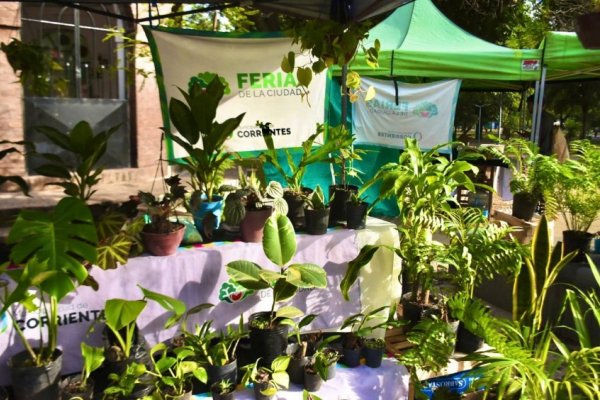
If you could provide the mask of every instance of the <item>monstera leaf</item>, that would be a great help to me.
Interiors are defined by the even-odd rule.
[[[47,214],[39,211],[21,211],[8,236],[8,243],[14,245],[10,254],[11,261],[22,265],[35,256],[40,261],[46,262],[49,270],[60,271],[76,278],[80,283],[84,281],[88,274],[83,262],[96,263],[97,253],[96,249],[97,237],[92,215],[85,203],[79,199],[67,197],[61,200],[53,211]]]

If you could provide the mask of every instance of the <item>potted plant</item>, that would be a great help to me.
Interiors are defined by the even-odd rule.
[[[175,253],[183,238],[185,227],[182,223],[171,221],[172,216],[176,215],[176,209],[184,200],[186,191],[178,175],[177,175],[165,179],[167,190],[160,200],[151,193],[140,191],[138,196],[142,204],[147,207],[146,211],[150,218],[150,222],[144,226],[141,235],[145,248],[152,254],[156,256],[167,256]]]
[[[211,393],[213,400],[235,400],[235,392],[236,388],[234,383],[227,379],[224,379],[214,383],[211,387]]]
[[[0,274],[5,274],[17,284],[10,292],[5,284],[0,313],[6,313],[10,318],[13,327],[25,350],[15,355],[10,361],[10,366],[15,399],[40,399],[50,396],[58,397],[58,389],[62,360],[62,351],[57,347],[59,318],[58,311],[58,303],[79,285],[83,284],[89,276],[85,264],[95,262],[97,255],[96,248],[97,236],[90,210],[80,199],[68,197],[61,200],[53,210],[48,213],[25,210],[21,211],[9,233],[7,241],[12,247],[10,254],[10,262],[17,268],[9,268],[8,262],[0,266]],[[21,327],[16,322],[19,318],[14,314],[19,311],[18,305],[28,312],[40,312],[45,314],[48,323],[39,325],[40,333],[40,340],[37,347],[32,346],[25,336]]]
[[[163,343],[157,343],[150,351],[150,359],[153,365],[153,369],[146,371],[155,378],[156,393],[163,399],[182,400],[191,398],[192,388],[192,379],[196,379],[206,384],[208,380],[207,372],[198,362],[193,360],[195,353],[193,349],[189,346],[177,347],[167,352],[167,345]]]
[[[134,362],[126,366],[128,367],[121,373],[111,373],[108,377],[111,383],[103,392],[103,400],[121,400],[125,399],[129,400],[142,399],[151,394],[154,390],[154,380],[153,376],[149,374],[146,365]]]
[[[503,151],[493,147],[483,147],[484,153],[491,154],[509,166],[512,172],[512,177],[510,183],[510,189],[513,195],[512,215],[526,221],[531,221],[538,202],[543,199],[549,205],[551,214],[554,202],[552,196],[551,188],[553,179],[559,169],[559,163],[556,158],[539,153],[539,147],[533,142],[520,138],[512,138],[506,141],[498,140],[504,147]]]
[[[58,95],[63,95],[67,92],[68,80],[54,75],[64,69],[52,57],[50,50],[33,43],[26,43],[16,38],[11,38],[9,44],[1,43],[0,48],[5,54],[10,65],[24,88],[30,92],[33,96],[44,97],[50,96],[55,90]]]
[[[93,398],[94,388],[93,382],[90,378],[91,373],[99,368],[102,364],[104,360],[104,349],[90,346],[82,342],[81,345],[81,351],[83,359],[83,365],[81,374],[65,379],[61,384],[61,400],[90,400]]]
[[[464,293],[469,298],[473,298],[475,288],[485,279],[492,279],[497,276],[503,276],[510,279],[522,263],[524,250],[522,245],[517,241],[509,237],[514,228],[502,222],[490,221],[479,209],[471,208],[453,209],[449,215],[450,219],[442,229],[447,238],[447,245],[444,260],[451,267],[447,277],[459,293]],[[463,323],[459,323],[456,344],[456,350],[465,353],[473,352],[482,345],[482,339],[467,330]],[[449,303],[451,316],[453,314],[452,305]]]
[[[573,141],[570,146],[571,153],[573,158],[560,165],[559,171],[556,175],[552,190],[556,201],[556,208],[566,224],[567,230],[563,232],[563,240],[565,247],[565,252],[580,251],[575,261],[582,261],[589,247],[593,234],[589,232],[590,227],[600,213],[600,154],[600,150],[588,141]]]
[[[302,318],[302,319],[298,324],[294,324],[294,331],[289,335],[295,335],[296,341],[288,346],[288,355],[290,355],[290,362],[288,368],[288,373],[291,383],[302,384],[304,380],[304,367],[308,362],[307,352],[308,348],[308,343],[306,340],[302,340],[300,333],[301,328],[311,323],[317,316],[316,314],[308,314]]]
[[[318,184],[314,191],[306,197],[304,215],[305,213],[305,229],[308,234],[315,235],[321,235],[326,233],[329,222],[329,216],[330,208],[324,203],[324,196],[320,186]]]
[[[284,353],[287,346],[288,329],[289,325],[288,319],[301,316],[302,312],[295,307],[287,306],[275,310],[276,303],[291,299],[300,288],[326,288],[326,274],[322,267],[308,263],[290,263],[296,251],[296,236],[290,220],[284,215],[273,214],[267,221],[264,228],[263,241],[263,250],[267,258],[278,267],[278,271],[264,268],[250,261],[244,260],[232,261],[225,266],[229,277],[243,287],[252,290],[271,289],[273,293],[273,301],[269,311],[254,314],[249,317],[250,339],[253,350],[269,364],[276,357]]]
[[[342,330],[350,328],[350,332],[344,334],[342,343],[343,355],[342,361],[349,367],[357,367],[360,363],[361,353],[364,353],[363,348],[368,336],[372,335],[374,330],[398,326],[398,322],[393,320],[387,316],[381,314],[390,307],[383,306],[372,310],[352,315],[345,319],[340,329]],[[366,361],[374,360],[372,364],[376,364],[376,355],[374,355]],[[373,323],[377,318],[380,322]],[[370,346],[373,348],[377,348],[377,346]]]
[[[348,178],[359,179],[359,175],[360,171],[354,168],[354,161],[362,161],[361,155],[366,151],[354,148],[355,135],[351,134],[343,124],[335,127],[331,127],[328,131],[328,140],[334,140],[339,146],[337,150],[333,155],[332,164],[337,167],[336,172],[340,179],[339,184],[329,185],[330,219],[330,223],[337,223],[346,221],[346,208],[352,194],[358,193],[358,187],[348,183]]]
[[[178,134],[165,128],[165,135],[186,150],[187,155],[182,161],[181,167],[190,174],[190,183],[193,191],[190,204],[196,226],[205,239],[218,225],[222,207],[222,198],[216,194],[223,180],[225,170],[231,166],[230,155],[224,151],[224,143],[241,122],[245,114],[243,113],[234,118],[230,118],[220,123],[215,120],[218,106],[224,94],[224,86],[219,76],[215,74],[209,82],[194,80],[190,83],[189,92],[179,89],[186,102],[173,98],[169,101],[169,116]],[[208,213],[213,214],[211,226],[203,227],[203,221]],[[201,143],[202,148],[197,147]]]
[[[242,383],[245,387],[252,381],[255,399],[260,400],[268,400],[273,398],[279,389],[287,389],[289,386],[289,377],[286,371],[289,363],[289,356],[279,356],[270,363],[269,368],[263,366],[259,368],[259,359],[254,363],[244,367],[245,373],[242,379]]]
[[[251,191],[246,198],[245,210],[245,214],[241,224],[242,236],[242,240],[246,242],[258,242],[262,241],[264,227],[266,220],[270,217],[273,212],[284,215],[288,214],[288,207],[287,203],[283,197],[284,191],[280,183],[275,181],[270,181],[264,190],[259,187],[252,187]]]
[[[572,287],[566,290],[564,299],[560,302],[558,318],[544,318],[552,288],[562,269],[572,261],[574,253],[565,255],[560,247],[551,247],[551,237],[546,218],[542,217],[534,235],[532,243],[523,265],[515,275],[512,321],[494,317],[479,300],[465,298],[455,301],[463,306],[455,308],[461,313],[460,318],[468,328],[484,338],[490,348],[467,355],[464,359],[478,363],[478,377],[472,385],[485,389],[486,394],[493,393],[499,398],[515,399],[520,398],[546,398],[559,399],[594,398],[597,394],[597,365],[600,360],[598,356],[600,348],[591,344],[590,334],[581,305],[585,304],[592,309],[597,309],[600,305],[597,294]],[[578,342],[567,345],[556,335],[556,329],[560,328],[561,315],[566,310],[570,311],[574,320],[582,322],[573,326]],[[589,264],[595,281],[600,285],[600,275],[596,266],[590,260]],[[595,312],[587,315],[595,325],[600,323],[600,316]]]
[[[328,346],[329,343],[339,339],[339,335],[334,335],[327,338],[319,344],[314,354],[310,357],[309,362],[304,369],[304,380],[305,388],[310,391],[319,390],[314,388],[313,384],[321,386],[320,385],[319,379],[325,381],[333,379],[335,377],[337,361],[342,357],[338,351]],[[308,375],[318,375],[318,377],[310,376]]]
[[[216,333],[210,330],[213,321],[207,321],[196,327],[195,332],[183,331],[183,343],[193,349],[195,354],[198,359],[205,363],[208,376],[208,382],[209,386],[217,382],[224,380],[235,382],[237,378],[237,365],[236,352],[239,341],[248,335],[244,328],[243,318],[241,315],[237,329],[228,324],[225,332]]]
[[[346,227],[349,229],[364,229],[366,225],[366,219],[368,211],[369,204],[361,198],[359,194],[355,193],[350,193],[345,209],[346,215]]]
[[[452,208],[458,206],[454,193],[459,186],[464,186],[471,191],[475,191],[475,186],[467,174],[477,171],[476,167],[463,160],[457,159],[450,161],[439,154],[437,147],[423,153],[414,139],[407,139],[405,143],[405,151],[400,154],[398,163],[390,163],[379,170],[373,179],[366,183],[363,190],[376,183],[382,182],[379,199],[395,196],[399,208],[398,227],[400,241],[398,247],[388,248],[393,251],[403,260],[403,274],[410,293],[403,297],[403,306],[404,318],[416,323],[426,310],[436,306],[431,292],[434,287],[434,278],[445,269],[445,265],[439,261],[445,249],[444,244],[434,238],[434,233],[440,230],[448,219],[448,214]],[[357,279],[361,268],[369,263],[375,252],[383,246],[366,245],[362,248],[355,259],[351,261],[340,286],[344,298],[348,301],[348,291]]]
[[[297,161],[288,149],[283,149],[287,162],[287,169],[280,163],[277,150],[275,149],[269,123],[258,123],[262,130],[267,150],[261,154],[261,158],[272,165],[286,182],[287,186],[287,191],[283,194],[289,207],[288,216],[293,224],[294,228],[300,228],[304,223],[304,205],[306,190],[302,187],[302,182],[308,166],[320,162],[331,162],[331,153],[338,148],[338,142],[331,140],[319,146],[315,144],[316,140],[321,137],[324,131],[323,125],[318,125],[315,133],[307,138],[302,144],[302,153]]]

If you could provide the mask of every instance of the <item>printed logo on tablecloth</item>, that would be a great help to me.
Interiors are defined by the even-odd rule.
[[[9,318],[10,318],[7,313],[3,313],[1,314],[0,315],[0,333],[2,333],[6,332],[10,324]]]
[[[255,292],[255,291],[246,289],[239,285],[233,280],[229,279],[229,280],[223,283],[219,291],[219,299],[226,302],[231,303],[235,303],[242,300]]]

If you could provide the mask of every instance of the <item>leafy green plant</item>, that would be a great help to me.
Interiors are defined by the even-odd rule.
[[[60,95],[66,94],[67,89],[67,83],[66,79],[53,76],[58,72],[62,71],[62,67],[53,59],[49,50],[43,47],[33,43],[26,43],[16,38],[12,38],[8,44],[1,43],[0,48],[5,54],[8,61],[23,87],[28,90],[35,96],[45,97],[51,95],[54,91]]]
[[[320,124],[317,125],[316,132],[308,137],[302,144],[302,154],[298,162],[296,163],[291,153],[288,149],[283,149],[287,162],[287,171],[278,159],[278,151],[275,149],[272,136],[270,133],[270,123],[264,123],[257,122],[263,131],[263,135],[267,148],[261,155],[261,158],[272,165],[286,182],[288,190],[298,197],[302,196],[302,182],[308,166],[320,162],[332,162],[331,153],[342,146],[344,141],[350,139],[346,137],[327,141],[321,146],[315,144],[316,140],[324,133],[324,126]]]
[[[303,395],[302,399],[305,400],[321,400],[323,399],[313,393],[308,392],[308,390],[304,389],[303,390],[302,395]]]
[[[483,147],[481,149],[484,154],[489,154],[501,160],[510,167],[512,174],[512,178],[510,184],[510,189],[513,194],[523,194],[535,201],[539,200],[543,198],[546,204],[546,215],[553,216],[556,212],[556,201],[551,189],[556,176],[559,172],[560,164],[556,157],[547,156],[539,153],[539,147],[533,142],[520,138],[511,138],[508,140],[503,140],[499,138],[494,138],[505,147],[503,151],[495,147]]]
[[[328,337],[319,343],[315,352],[310,359],[308,364],[305,368],[319,375],[324,380],[329,380],[329,368],[339,360],[341,356],[337,350],[328,347],[329,344],[339,339],[340,335],[333,335]]]
[[[104,361],[104,349],[100,347],[94,347],[90,346],[83,342],[81,344],[81,350],[83,361],[82,371],[80,377],[79,381],[77,381],[77,387],[79,391],[84,391],[87,387],[88,383],[91,373],[100,367]]]
[[[150,358],[153,364],[153,369],[147,372],[156,378],[155,385],[159,394],[164,398],[180,396],[191,389],[191,380],[194,378],[203,383],[207,383],[208,379],[206,370],[196,361],[192,360],[195,354],[192,348],[188,346],[181,347],[177,347],[172,350],[172,355],[168,353],[166,344],[162,343],[157,343],[150,351]]]
[[[237,346],[240,340],[248,335],[244,328],[243,316],[241,314],[237,328],[235,328],[231,325],[227,326],[225,331],[217,332],[211,330],[212,321],[207,321],[195,328],[194,333],[184,329],[183,336],[183,341],[187,346],[191,347],[198,356],[209,365],[216,366],[224,366],[231,363],[235,358]]]
[[[274,214],[266,222],[263,234],[263,250],[268,259],[279,268],[278,272],[264,268],[251,261],[241,260],[231,262],[226,265],[227,274],[241,286],[249,290],[273,289],[273,299],[269,316],[268,325],[272,326],[277,318],[291,318],[301,316],[302,312],[296,308],[291,306],[282,307],[275,313],[275,305],[279,302],[291,299],[300,288],[325,288],[327,283],[326,274],[322,267],[308,263],[289,263],[296,252],[296,236],[292,225],[287,216]]]
[[[376,68],[380,45],[379,41],[375,40],[373,46],[367,49],[361,43],[368,38],[368,32],[373,23],[369,21],[342,23],[332,20],[311,19],[313,20],[291,20],[284,32],[292,38],[294,44],[299,42],[301,51],[309,51],[314,61],[308,66],[296,66],[295,53],[291,52],[284,56],[281,65],[282,70],[287,73],[291,73],[295,68],[298,85],[305,89],[305,95],[314,73],[317,74],[334,65],[342,67],[352,63],[358,48],[362,47],[368,64]],[[360,77],[356,72],[348,73],[347,87],[354,90],[350,93],[350,100],[355,102],[359,95]],[[369,98],[374,95],[374,91],[370,90],[365,97]]]
[[[410,377],[411,381],[416,388],[420,387],[421,383],[418,375],[419,370],[430,372],[438,372],[447,366],[449,360],[454,350],[456,335],[449,324],[435,316],[428,318],[422,318],[407,334],[407,340],[416,346],[409,349],[397,357],[399,361],[409,369]],[[419,391],[415,391],[415,398],[427,398]]]
[[[18,336],[35,366],[42,366],[51,360],[57,347],[58,329],[58,303],[79,285],[89,282],[87,265],[94,263],[97,257],[95,246],[97,238],[90,209],[81,201],[74,198],[63,198],[50,213],[26,210],[21,211],[9,233],[7,243],[11,244],[10,261],[19,268],[8,269],[9,263],[0,266],[0,274],[5,274],[17,284],[10,292],[5,285],[0,313],[8,313]],[[40,312],[47,316],[46,335],[42,335],[44,327],[40,324],[40,341],[38,347],[34,349],[25,337],[14,316],[11,308],[19,303],[29,312]],[[29,293],[32,288],[34,294]]]
[[[325,204],[324,195],[320,185],[317,185],[313,192],[305,197],[306,201],[306,205],[308,209],[317,210],[322,210],[327,208],[327,205]]]
[[[241,382],[245,387],[250,382],[257,384],[266,384],[266,388],[261,390],[261,394],[268,396],[272,396],[276,394],[279,389],[287,389],[289,386],[289,377],[286,371],[290,361],[290,356],[280,356],[275,358],[271,364],[270,368],[264,367],[258,367],[258,362],[260,359],[255,362],[244,367],[245,372]]]
[[[473,208],[457,208],[448,213],[448,221],[444,224],[442,231],[447,237],[446,249],[442,259],[444,263],[452,267],[448,274],[448,278],[457,288],[472,297],[475,287],[485,279],[491,279],[495,276],[500,275],[511,277],[519,267],[523,257],[523,246],[509,236],[515,229],[504,223],[492,222],[477,209]]]
[[[362,161],[362,155],[366,153],[366,150],[356,149],[353,145],[356,139],[356,136],[350,133],[344,124],[334,127],[330,127],[328,131],[328,140],[332,140],[341,145],[333,155],[332,163],[338,167],[339,173],[340,183],[343,187],[347,187],[347,179],[350,177],[356,179],[360,179],[360,171],[354,167],[354,161]]]
[[[141,202],[147,206],[147,212],[150,216],[150,224],[145,227],[145,230],[156,233],[167,233],[176,229],[177,225],[169,220],[175,213],[176,208],[184,201],[186,191],[183,185],[181,185],[181,180],[177,174],[173,176],[165,179],[165,184],[168,189],[160,200],[151,193],[140,191],[139,196]]]
[[[228,379],[218,381],[211,386],[211,391],[218,394],[222,395],[234,392],[235,390],[235,385]]]
[[[54,144],[68,153],[69,157],[61,157],[52,153],[39,153],[38,155],[48,162],[36,168],[35,171],[45,176],[62,179],[48,184],[62,186],[65,194],[86,201],[97,191],[93,187],[99,183],[103,167],[96,167],[100,160],[106,151],[109,139],[117,130],[120,126],[115,126],[107,130],[95,134],[87,121],[80,121],[69,131],[64,133],[55,128],[47,126],[35,128]]]
[[[16,141],[0,140],[0,145],[9,145],[10,147],[3,148],[0,152],[0,161],[6,156],[12,153],[22,154],[21,150],[16,146],[23,146],[26,151],[31,151],[35,148],[32,143],[25,141]],[[21,176],[15,175],[6,176],[4,175],[0,175],[0,186],[7,182],[12,182],[16,184],[25,195],[29,196],[29,186],[25,180]]]
[[[106,328],[110,331],[115,342],[110,344],[110,353],[107,353],[107,357],[114,361],[118,361],[129,358],[136,339],[135,335],[137,330],[136,321],[146,307],[148,300],[154,301],[172,314],[167,320],[164,326],[166,330],[179,322],[185,313],[185,303],[166,295],[151,291],[139,286],[144,296],[141,300],[129,300],[116,298],[110,299],[105,302],[103,317]]]
[[[127,365],[126,369],[122,375],[114,373],[109,374],[109,379],[111,383],[104,391],[104,395],[103,399],[108,400],[117,400],[126,398],[132,394],[136,386],[140,384],[151,384],[152,382],[151,376],[148,375],[146,366],[134,362]]]
[[[241,122],[245,114],[243,113],[234,118],[230,118],[221,123],[215,121],[216,114],[219,103],[223,97],[225,88],[217,74],[205,88],[198,82],[191,85],[189,92],[179,89],[186,102],[173,98],[169,101],[169,113],[171,121],[179,134],[178,136],[165,127],[166,136],[182,147],[187,152],[187,157],[183,158],[181,166],[190,174],[192,188],[195,194],[204,195],[209,202],[213,201],[213,196],[223,181],[225,170],[232,165],[230,155],[224,151],[224,143]],[[195,147],[201,143],[202,148]]]
[[[512,321],[496,318],[489,313],[479,301],[462,295],[449,300],[454,313],[472,332],[482,337],[491,349],[470,354],[465,359],[477,362],[480,375],[474,385],[497,393],[498,398],[559,399],[596,398],[599,389],[597,367],[600,363],[600,347],[592,346],[586,318],[590,318],[594,324],[600,323],[599,298],[595,291],[585,292],[579,289],[566,288],[563,304],[557,318],[543,319],[548,292],[562,269],[572,260],[574,253],[563,256],[560,246],[552,249],[547,220],[543,217],[534,235],[530,252],[525,263],[516,276],[514,292],[517,299]],[[556,334],[557,323],[566,310],[570,311],[574,321],[572,329],[577,335],[577,343],[565,344]],[[600,287],[600,273],[588,257],[595,281]],[[588,307],[589,311],[583,311],[581,305]]]
[[[573,159],[561,164],[552,188],[553,195],[556,199],[558,212],[564,220],[568,230],[587,231],[600,212],[600,159],[600,149],[588,141],[573,141],[570,146]]]
[[[476,172],[477,168],[462,159],[450,161],[438,153],[438,149],[447,145],[439,146],[425,152],[421,151],[416,140],[408,138],[405,143],[405,150],[401,154],[397,163],[389,163],[383,166],[371,180],[366,183],[362,190],[376,184],[380,184],[379,200],[391,197],[396,198],[399,209],[398,228],[400,235],[400,242],[398,247],[368,245],[363,247],[356,258],[352,260],[340,285],[343,296],[348,301],[348,291],[358,278],[361,268],[369,263],[376,251],[382,247],[393,251],[403,260],[403,267],[412,286],[411,299],[428,305],[436,271],[445,267],[438,262],[445,249],[442,243],[434,239],[433,234],[443,228],[452,206],[458,206],[454,194],[460,185],[475,192],[475,185],[468,176],[468,172]]]
[[[383,306],[367,312],[363,312],[352,315],[346,318],[340,328],[342,330],[350,328],[350,330],[345,337],[344,343],[344,347],[349,348],[354,348],[359,347],[372,332],[378,329],[386,329],[390,327],[394,327],[399,326],[399,322],[391,319],[390,316],[382,316],[383,311],[389,308],[389,306]],[[379,320],[379,323],[371,323],[375,320]]]

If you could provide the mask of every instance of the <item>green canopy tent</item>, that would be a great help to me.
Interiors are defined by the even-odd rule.
[[[534,100],[534,122],[532,140],[538,140],[540,125],[537,117],[541,112],[544,93],[546,83],[556,83],[574,81],[595,80],[600,79],[600,50],[589,50],[584,48],[574,32],[548,32],[540,45],[542,68],[539,81],[536,84],[536,97]]]
[[[364,76],[410,79],[417,77],[419,81],[435,80],[449,78],[463,80],[463,88],[503,90],[520,90],[539,78],[539,62],[542,52],[538,49],[513,49],[496,45],[481,39],[465,31],[453,23],[429,0],[418,0],[399,8],[369,31],[369,41],[379,40],[381,44],[379,55],[379,68],[370,68],[366,63],[362,54],[358,55],[351,69]],[[338,70],[333,73],[339,75]]]
[[[540,69],[541,49],[517,50],[495,45],[470,34],[453,23],[429,0],[418,0],[399,8],[369,31],[369,42],[380,41],[379,68],[372,68],[367,65],[363,54],[358,54],[350,68],[363,76],[412,82],[425,82],[443,79],[463,79],[462,88],[474,90],[519,91],[525,89],[540,78]],[[357,147],[370,150],[356,166],[362,172],[365,179],[369,178],[383,165],[388,162],[396,162],[399,151],[382,147],[361,145]],[[334,126],[341,123],[340,96],[340,87],[338,79],[330,79],[329,84],[327,115],[329,125]],[[395,214],[395,203],[389,202],[378,205],[375,210],[376,214],[391,215]],[[376,189],[365,194],[372,200],[376,197]],[[338,78],[341,74],[341,69],[334,69],[331,74]],[[352,114],[348,112],[346,124],[351,127]]]

